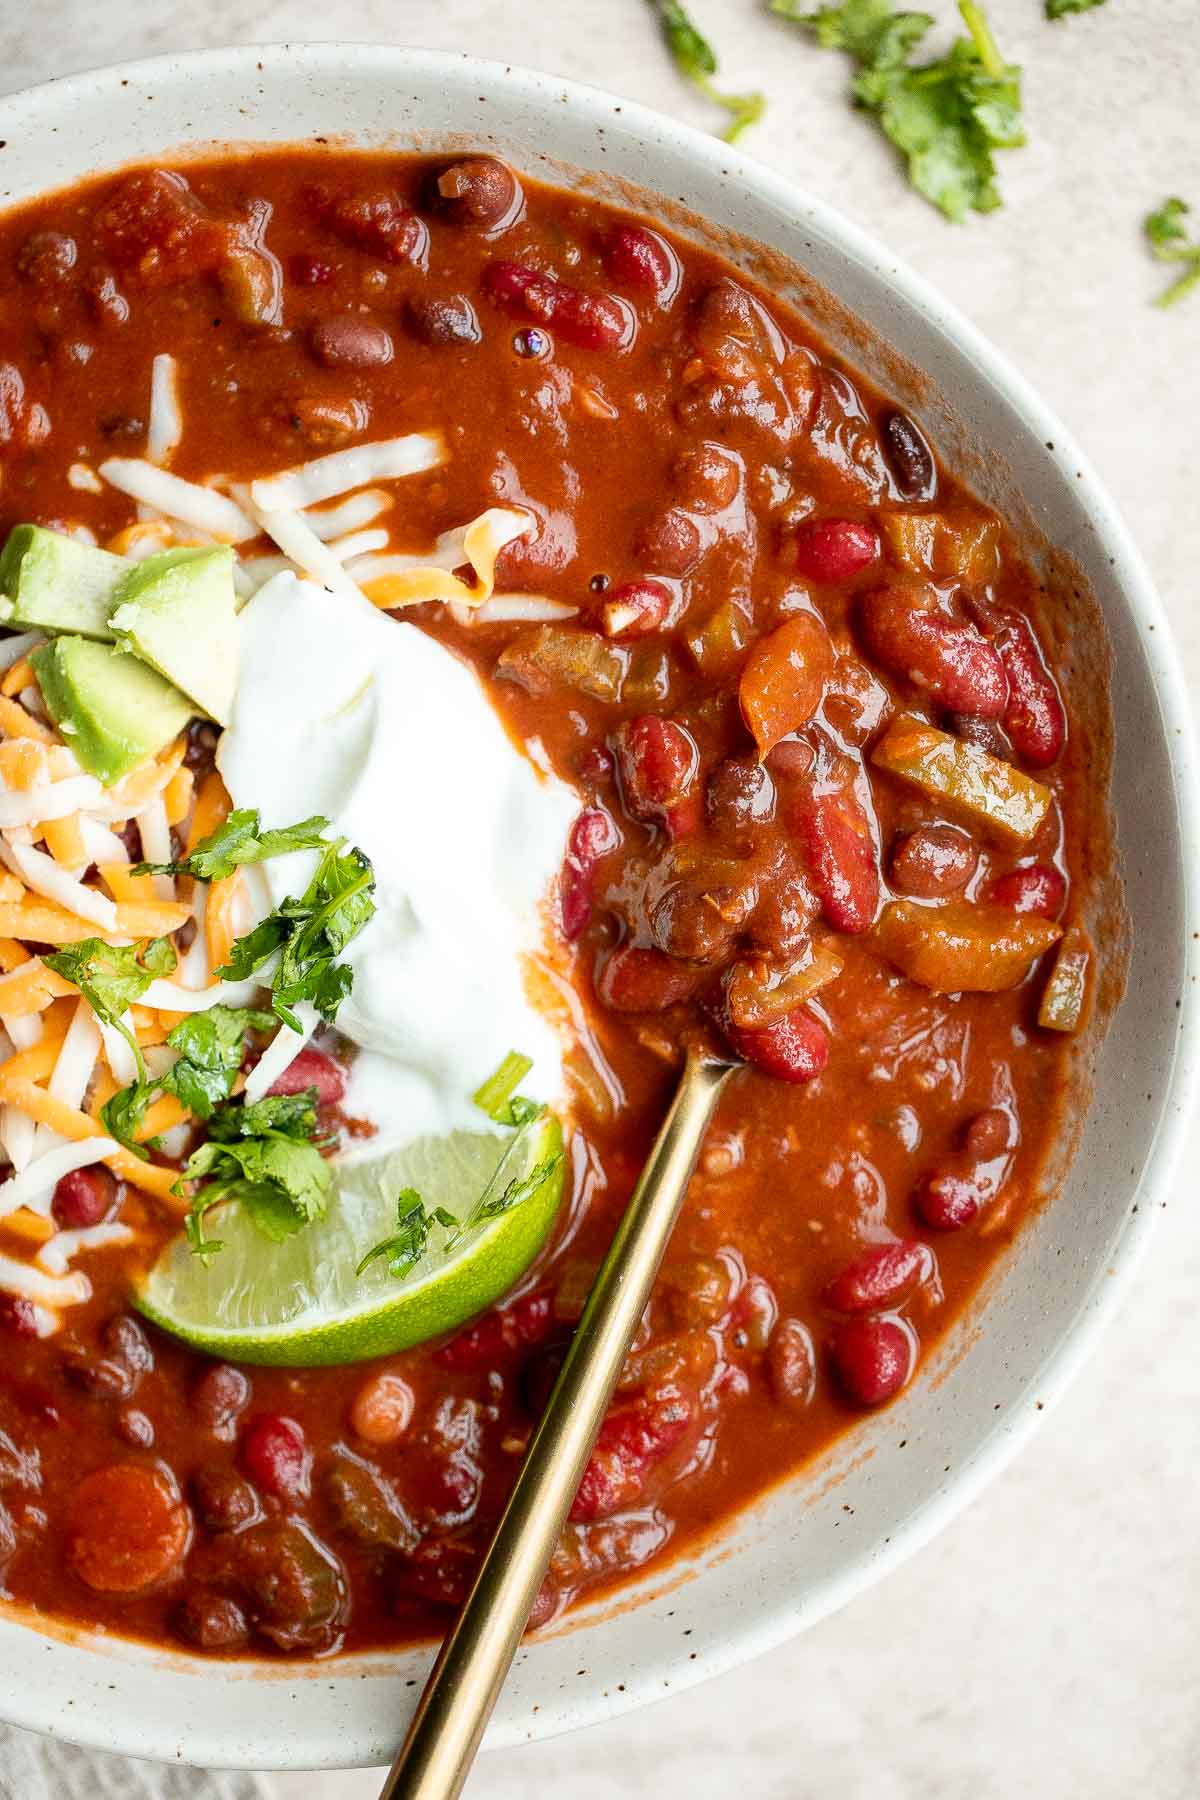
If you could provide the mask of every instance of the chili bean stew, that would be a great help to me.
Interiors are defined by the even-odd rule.
[[[547,957],[566,993],[566,1198],[548,1245],[499,1304],[455,1334],[367,1364],[301,1369],[233,1365],[200,1355],[137,1315],[134,1288],[180,1224],[169,1193],[180,1168],[158,1137],[147,1164],[122,1151],[63,1174],[46,1217],[20,1206],[0,1218],[0,1567],[5,1595],[46,1615],[210,1653],[324,1653],[437,1635],[464,1594],[691,1042],[731,1047],[748,1066],[729,1083],[659,1280],[531,1623],[544,1627],[572,1603],[699,1539],[903,1389],[1044,1195],[1067,1092],[1071,1045],[1101,978],[1083,923],[1084,841],[1098,804],[1049,654],[1037,582],[1007,526],[946,470],[917,422],[830,353],[788,305],[660,223],[530,181],[487,155],[431,160],[266,149],[253,155],[120,173],[21,208],[0,223],[0,526],[34,524],[125,555],[214,539],[103,472],[143,460],[240,505],[251,482],[340,452],[434,431],[446,447],[436,466],[380,482],[387,508],[371,521],[387,555],[414,558],[491,507],[524,516],[469,603],[406,604],[403,616],[471,666],[515,745],[578,794],[578,811],[542,921]],[[124,915],[124,938],[168,936],[182,956],[202,930],[181,880],[170,902],[68,832],[38,821],[4,831],[3,983],[71,937],[43,863],[153,920]],[[28,1021],[62,1042],[76,990],[23,975],[0,1086],[9,1121],[25,1107],[50,1143],[81,1136],[38,1093],[94,1118],[121,1079],[110,1047],[87,1094],[55,1094],[55,1060]],[[222,818],[216,724],[197,719],[158,760],[165,811],[109,810],[132,860],[170,861]],[[3,677],[2,791],[17,797],[58,746],[30,650]],[[271,1091],[313,1094],[331,1151],[371,1133],[343,1104],[355,1048],[324,1026]],[[87,1295],[58,1313],[6,1270],[33,1267],[43,1242],[115,1223],[130,1230],[80,1243]],[[149,444],[162,357],[171,359],[177,429]],[[147,1048],[171,1025],[147,1004],[131,1015]],[[204,1133],[176,1108],[153,1127]]]

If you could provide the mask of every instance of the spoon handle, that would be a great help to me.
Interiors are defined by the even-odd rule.
[[[607,1406],[647,1302],[710,1118],[731,1066],[689,1055],[681,1082],[594,1283],[563,1366],[460,1615],[444,1641],[404,1741],[382,1791],[381,1800],[452,1800],[461,1792],[570,1509]]]

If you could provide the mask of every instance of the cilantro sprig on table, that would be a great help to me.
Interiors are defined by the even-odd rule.
[[[769,0],[773,13],[812,31],[821,47],[845,51],[859,64],[852,91],[857,104],[874,115],[882,131],[906,159],[911,184],[953,222],[961,222],[970,211],[987,212],[1001,205],[993,152],[1025,144],[1019,69],[1002,58],[981,6],[973,0],[958,0],[968,36],[957,38],[943,57],[915,64],[912,55],[934,23],[929,13],[896,10],[894,0],[844,0],[809,12],[800,0]]]
[[[429,1210],[418,1190],[406,1186],[397,1197],[397,1231],[368,1250],[355,1271],[360,1276],[371,1264],[385,1259],[389,1274],[398,1279],[417,1266],[425,1256],[434,1223],[447,1232],[442,1248],[447,1254],[475,1229],[510,1211],[532,1196],[563,1160],[561,1151],[535,1165],[523,1176],[508,1173],[521,1161],[521,1152],[531,1132],[548,1110],[544,1105],[515,1092],[532,1066],[531,1059],[511,1051],[494,1073],[473,1095],[474,1103],[496,1123],[512,1129],[513,1134],[483,1190],[466,1216],[460,1220],[439,1205]]]
[[[191,1251],[207,1261],[223,1247],[221,1240],[206,1236],[205,1219],[212,1207],[236,1201],[265,1236],[278,1243],[326,1213],[333,1177],[332,1167],[322,1154],[318,1131],[316,1089],[297,1094],[269,1096],[250,1104],[226,1102],[216,1108],[209,1121],[207,1139],[191,1155],[172,1191],[186,1197],[189,1184],[197,1184],[185,1224]]]
[[[1144,221],[1144,230],[1153,255],[1161,262],[1181,265],[1181,273],[1157,298],[1155,304],[1161,308],[1172,305],[1200,285],[1200,240],[1189,239],[1185,221],[1191,209],[1181,198],[1174,196],[1164,201],[1161,207],[1149,214]]]
[[[730,114],[730,122],[720,135],[727,142],[732,143],[763,116],[766,104],[765,97],[760,91],[731,95],[718,89],[713,80],[719,70],[715,52],[678,0],[652,0],[668,50],[681,74],[690,81],[711,101]]]

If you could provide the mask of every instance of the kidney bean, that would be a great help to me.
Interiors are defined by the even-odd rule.
[[[761,1028],[747,1029],[726,1025],[726,1032],[737,1055],[773,1078],[796,1084],[807,1082],[820,1074],[828,1059],[829,1041],[824,1026],[802,1005]]]
[[[646,1395],[612,1407],[604,1420],[569,1515],[574,1522],[591,1522],[638,1503],[651,1472],[685,1437],[692,1423],[692,1407],[682,1394],[669,1390],[657,1395]]]
[[[1050,766],[1062,752],[1067,732],[1066,716],[1058,688],[1043,659],[1032,628],[1022,615],[1010,611],[1001,614],[995,642],[1007,677],[1009,696],[1003,722],[1016,753],[1030,767],[1038,769]]]
[[[771,821],[775,813],[776,792],[769,773],[763,764],[750,757],[730,757],[717,764],[708,776],[705,794],[706,815],[711,829],[717,834],[739,840],[739,850],[748,847],[757,829]]]
[[[479,1560],[479,1551],[462,1541],[427,1539],[405,1558],[396,1571],[398,1600],[411,1596],[432,1604],[456,1610],[461,1608],[472,1584]]]
[[[348,1453],[339,1445],[324,1484],[327,1501],[341,1528],[359,1543],[371,1547],[411,1551],[420,1540],[420,1532],[401,1504],[391,1483],[372,1465]]]
[[[122,1360],[109,1356],[98,1356],[94,1347],[68,1339],[61,1343],[62,1372],[72,1385],[99,1399],[124,1401],[131,1397],[137,1384],[137,1376]]]
[[[634,638],[659,630],[667,621],[674,603],[672,591],[665,583],[651,579],[643,579],[623,584],[606,592],[602,615],[605,632],[611,637]]]
[[[664,1011],[688,998],[704,975],[703,971],[675,960],[658,949],[624,944],[609,954],[600,966],[596,978],[596,991],[600,1002],[614,1012],[627,1013]]]
[[[97,265],[83,274],[80,285],[86,307],[97,323],[104,328],[118,327],[126,323],[130,315],[129,303],[121,292],[112,270]]]
[[[789,958],[797,956],[810,939],[812,922],[819,912],[818,901],[805,879],[785,864],[763,884],[749,923],[749,934],[754,946],[774,957]]]
[[[117,1191],[115,1179],[103,1165],[93,1165],[64,1175],[55,1186],[51,1210],[56,1223],[64,1229],[78,1229],[90,1227],[108,1218],[114,1209]]]
[[[893,1397],[908,1381],[914,1369],[917,1355],[916,1334],[906,1322],[894,1317],[848,1319],[836,1328],[831,1345],[835,1370],[842,1388],[850,1399],[863,1406],[879,1405]]]
[[[135,1449],[148,1449],[154,1446],[156,1438],[154,1426],[150,1418],[143,1411],[125,1406],[118,1415],[115,1424],[116,1433],[124,1443]]]
[[[420,341],[432,347],[475,345],[482,340],[482,331],[474,308],[465,296],[455,295],[450,297],[424,296],[411,297],[405,302],[404,316],[408,331]]]
[[[922,1177],[914,1195],[914,1205],[920,1219],[932,1229],[950,1231],[961,1229],[971,1224],[979,1214],[984,1201],[974,1177],[947,1171],[934,1171]]]
[[[187,1594],[175,1613],[175,1628],[181,1637],[198,1649],[217,1652],[240,1648],[248,1639],[249,1627],[244,1614],[236,1602],[227,1596],[195,1589]]]
[[[548,1289],[523,1296],[508,1308],[495,1310],[456,1336],[434,1353],[433,1359],[440,1367],[457,1371],[485,1371],[493,1369],[525,1348],[542,1343],[551,1333],[557,1324],[552,1295]]]
[[[492,234],[504,229],[515,221],[523,204],[523,190],[514,172],[500,160],[487,156],[474,156],[450,164],[436,176],[432,198],[437,210],[458,226]]]
[[[0,1295],[0,1328],[16,1337],[34,1338],[38,1336],[37,1315],[33,1303],[23,1296]]]
[[[352,247],[386,261],[398,262],[416,259],[428,239],[425,225],[394,191],[383,189],[351,193],[337,193],[322,186],[310,190],[309,203],[314,215],[339,239]]]
[[[687,575],[699,560],[703,546],[699,527],[688,513],[677,508],[669,508],[660,514],[638,534],[634,547],[637,555],[662,574],[677,578]]]
[[[625,350],[632,344],[636,331],[636,318],[627,303],[611,295],[582,290],[524,265],[503,261],[490,264],[483,272],[482,281],[485,293],[513,317],[531,320],[552,330],[566,342],[586,350]]]
[[[581,936],[590,919],[597,866],[601,858],[618,847],[621,841],[620,834],[610,814],[603,807],[589,807],[579,814],[570,831],[560,884],[560,915],[563,934],[571,942]]]
[[[377,322],[357,314],[345,314],[316,320],[309,333],[309,346],[315,360],[330,369],[360,370],[385,366],[393,359],[393,344],[389,332]]]
[[[980,1162],[993,1160],[1007,1151],[1014,1136],[1014,1121],[1003,1108],[989,1108],[976,1115],[968,1122],[963,1135],[964,1150],[973,1161]]]
[[[669,304],[678,292],[682,277],[682,269],[675,251],[659,234],[643,225],[619,224],[608,233],[601,253],[608,275],[619,285],[648,293],[661,305]]]
[[[707,963],[725,959],[736,928],[712,903],[708,891],[682,880],[671,884],[651,908],[648,921],[656,946],[670,956],[688,962]]]
[[[988,897],[996,903],[1022,914],[1039,914],[1051,919],[1058,918],[1065,903],[1067,887],[1065,878],[1055,866],[1041,863],[1020,866],[996,878],[989,886]]]
[[[238,1420],[248,1404],[251,1396],[251,1385],[247,1376],[240,1370],[229,1364],[218,1363],[209,1367],[192,1390],[190,1404],[201,1424],[216,1437],[229,1441],[234,1437]]]
[[[803,577],[823,585],[839,585],[859,575],[879,557],[879,539],[873,528],[860,522],[846,519],[819,519],[806,521],[797,528],[794,538],[795,567]]]
[[[76,1574],[89,1587],[99,1592],[123,1595],[139,1594],[163,1581],[184,1558],[191,1536],[191,1515],[165,1471],[142,1463],[115,1463],[95,1471],[81,1481],[74,1491],[69,1555]]]
[[[251,1421],[242,1437],[239,1454],[243,1470],[261,1491],[283,1500],[294,1501],[307,1497],[310,1486],[312,1456],[302,1427],[292,1417],[276,1414],[260,1414]]]
[[[867,814],[856,789],[852,765],[843,759],[823,757],[813,784],[799,795],[794,805],[794,821],[805,848],[814,884],[824,917],[835,929],[848,934],[864,933],[873,923],[879,902],[879,877],[875,846]]]
[[[882,1311],[898,1304],[912,1287],[927,1280],[933,1271],[933,1256],[928,1246],[918,1240],[898,1240],[874,1246],[861,1254],[827,1285],[824,1294],[825,1303],[836,1311],[851,1314]]]
[[[672,813],[688,795],[699,768],[699,752],[689,732],[674,721],[655,715],[645,715],[620,725],[612,738],[624,806],[632,818],[659,823],[670,829]]]
[[[382,1371],[371,1376],[358,1389],[349,1407],[349,1422],[356,1435],[372,1445],[382,1446],[393,1444],[403,1436],[411,1421],[415,1406],[415,1397],[409,1383],[398,1373]]]
[[[860,627],[868,653],[889,673],[928,691],[934,700],[947,710],[995,720],[1005,715],[1010,690],[1005,669],[996,648],[971,625],[947,619],[931,605],[932,589],[921,596],[914,590],[894,586],[881,588],[864,597],[860,607]]]
[[[252,1486],[233,1469],[226,1465],[202,1465],[191,1477],[191,1492],[199,1517],[207,1529],[216,1533],[234,1531],[248,1524],[260,1514],[259,1500]]]
[[[774,1398],[789,1409],[801,1410],[809,1405],[815,1392],[816,1374],[816,1356],[810,1332],[803,1322],[795,1318],[784,1318],[778,1322],[771,1334],[766,1353],[766,1370],[768,1382]]]
[[[336,1105],[344,1097],[346,1081],[344,1069],[330,1055],[311,1046],[305,1046],[267,1091],[271,1095],[293,1095],[315,1088],[318,1105],[329,1106]]]
[[[145,1375],[153,1371],[155,1358],[148,1338],[140,1323],[128,1314],[119,1314],[109,1321],[102,1335],[102,1343],[108,1355],[128,1369],[135,1385]]]
[[[884,455],[891,470],[897,493],[905,500],[932,500],[937,492],[936,467],[930,447],[919,428],[909,415],[899,411],[891,413],[883,422],[882,443]]]
[[[919,827],[898,840],[891,853],[891,882],[898,891],[921,898],[932,899],[959,892],[974,874],[978,859],[976,847],[965,832],[951,825],[936,824]]]

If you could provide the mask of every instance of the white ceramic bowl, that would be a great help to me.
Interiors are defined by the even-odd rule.
[[[1188,714],[1165,617],[1114,508],[1061,426],[974,328],[893,258],[824,206],[719,141],[588,88],[474,59],[386,48],[325,46],[250,48],[168,57],[54,83],[0,102],[2,205],[110,167],[210,141],[301,141],[316,134],[342,144],[429,150],[485,143],[526,171],[612,193],[622,181],[651,189],[799,264],[810,279],[796,293],[850,358],[894,390],[903,377],[883,346],[928,375],[933,387],[907,395],[955,466],[968,469],[992,501],[1076,558],[1103,611],[1114,652],[1117,744],[1113,788],[1134,938],[1129,993],[1100,1056],[1094,1102],[1066,1188],[1024,1232],[975,1313],[896,1405],[871,1418],[806,1477],[775,1491],[702,1556],[644,1580],[637,1609],[586,1608],[572,1628],[521,1651],[488,1739],[499,1746],[585,1724],[714,1674],[778,1644],[847,1600],[930,1537],[1003,1465],[1082,1360],[1130,1273],[1171,1169],[1196,1052],[1197,797]],[[0,1711],[17,1723],[137,1755],[213,1765],[308,1768],[387,1760],[428,1663],[425,1652],[295,1666],[222,1665],[104,1640],[47,1634],[0,1616]],[[814,282],[850,311],[829,308]]]

